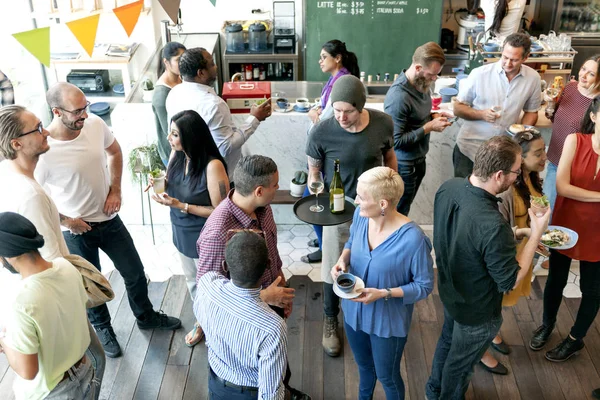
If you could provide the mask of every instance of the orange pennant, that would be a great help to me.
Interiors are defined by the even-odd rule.
[[[20,44],[43,64],[47,67],[50,67],[50,30],[49,26],[44,28],[40,28],[18,33],[12,35]]]
[[[144,0],[141,0],[113,9],[113,11],[119,20],[126,32],[129,37],[133,31],[137,23],[144,4]]]
[[[90,57],[92,56],[98,25],[100,15],[96,14],[91,16],[69,22],[65,23]]]

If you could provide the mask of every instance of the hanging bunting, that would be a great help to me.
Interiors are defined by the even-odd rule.
[[[210,0],[210,1],[213,5],[214,6],[216,7],[216,1],[218,0]]]
[[[91,57],[94,49],[94,44],[98,26],[99,18],[99,14],[68,22],[66,24],[73,34],[90,57]]]
[[[121,23],[126,32],[129,37],[133,31],[137,23],[144,4],[144,0],[140,0],[114,9],[113,11]]]
[[[50,67],[50,27],[46,27],[13,34],[12,36],[28,51],[43,64],[47,67]]]
[[[159,0],[159,2],[163,8],[164,10],[172,21],[172,22],[176,24],[178,19],[178,14],[181,0]]]

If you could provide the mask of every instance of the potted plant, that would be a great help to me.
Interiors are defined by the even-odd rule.
[[[294,177],[291,181],[290,186],[290,195],[294,197],[302,197],[306,187],[307,181],[307,173],[304,171],[296,171]]]
[[[164,169],[156,144],[149,145],[145,145],[134,148],[129,154],[128,161],[128,165],[133,181],[137,183],[140,179],[140,176],[145,176],[153,171]]]
[[[154,86],[152,82],[149,78],[144,78],[143,82],[142,80],[141,86],[143,90],[143,94],[142,98],[144,102],[152,102],[153,95],[154,91]]]

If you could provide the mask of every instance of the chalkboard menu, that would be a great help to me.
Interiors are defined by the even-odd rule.
[[[305,0],[306,10],[305,42],[306,46],[306,81],[323,81],[330,77],[319,69],[318,60],[322,45],[329,40],[336,39],[345,42],[348,50],[356,53],[361,71],[373,76],[374,81],[377,73],[381,74],[382,81],[386,72],[392,77],[410,66],[413,52],[419,46],[429,41],[439,42],[443,7],[443,0],[364,0],[360,1],[342,0],[337,1]]]

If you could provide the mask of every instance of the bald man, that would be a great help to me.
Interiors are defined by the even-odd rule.
[[[35,172],[36,180],[48,190],[59,211],[63,234],[70,252],[82,256],[100,270],[99,249],[103,250],[110,258],[124,279],[130,305],[140,329],[157,329],[170,330],[180,328],[181,322],[177,319],[155,311],[149,299],[144,268],[131,236],[117,214],[121,205],[121,179],[123,159],[120,146],[107,125],[101,118],[87,112],[89,103],[81,90],[70,83],[58,83],[46,93],[47,102],[51,107],[54,119],[48,128],[50,150],[41,157]],[[106,304],[89,310],[88,316],[104,347],[107,357],[118,357],[122,352],[111,324],[110,315]]]

